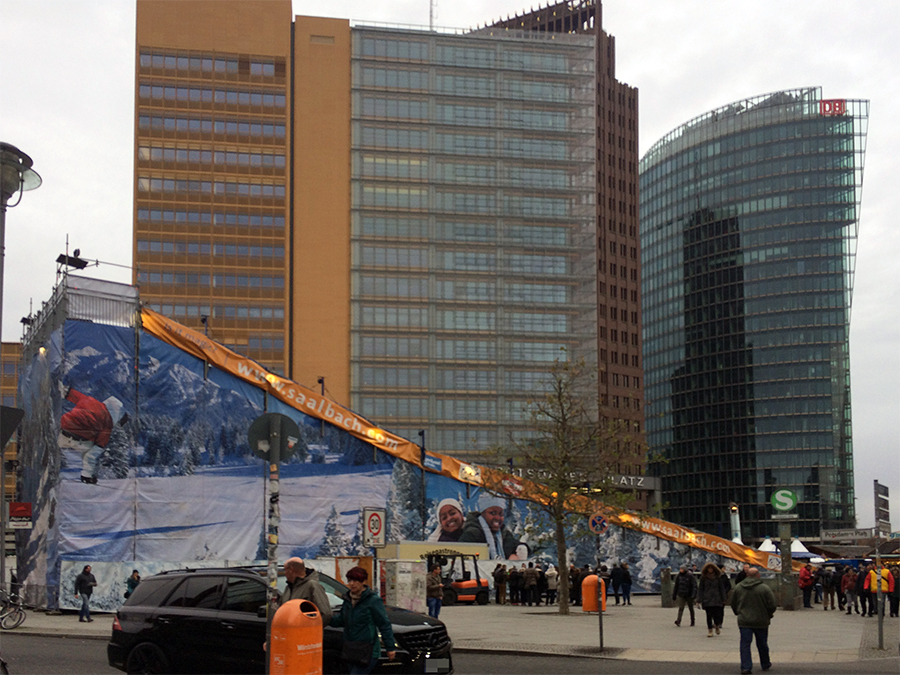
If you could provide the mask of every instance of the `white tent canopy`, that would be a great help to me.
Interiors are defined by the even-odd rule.
[[[793,538],[791,545],[791,553],[809,553],[808,549],[805,546],[799,539]]]
[[[766,536],[763,542],[759,545],[758,550],[762,552],[777,552],[779,550],[769,536]]]

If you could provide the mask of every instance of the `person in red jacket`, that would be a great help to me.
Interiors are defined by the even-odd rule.
[[[71,388],[66,387],[60,383],[60,392],[65,400],[75,404],[74,408],[62,415],[58,440],[59,447],[74,450],[82,454],[82,467],[80,479],[83,483],[96,484],[99,461],[109,443],[114,424],[122,425],[128,420],[128,415],[124,413],[121,401],[112,395],[102,402]]]
[[[803,593],[803,606],[806,608],[811,608],[811,601],[814,582],[810,564],[807,564],[802,567],[799,574],[799,580],[798,584]]]

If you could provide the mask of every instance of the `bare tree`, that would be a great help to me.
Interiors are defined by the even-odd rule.
[[[639,433],[624,420],[616,419],[598,405],[598,390],[596,384],[596,369],[590,367],[582,360],[574,362],[559,360],[551,367],[544,395],[529,402],[531,434],[524,440],[512,440],[510,446],[495,451],[498,457],[503,453],[514,455],[516,467],[521,467],[524,479],[521,497],[532,501],[552,522],[559,566],[559,614],[569,614],[569,584],[566,531],[577,521],[606,506],[623,506],[633,498],[632,493],[615,489],[614,476],[622,460],[639,455]],[[484,485],[489,490],[509,494],[509,479],[499,472],[491,471],[486,473]]]

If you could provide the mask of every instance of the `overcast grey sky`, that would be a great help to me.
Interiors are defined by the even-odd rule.
[[[898,0],[755,0],[749,3],[700,0],[606,0],[603,4],[603,27],[616,38],[617,78],[640,89],[640,145],[642,153],[667,132],[699,114],[736,100],[788,88],[822,85],[826,98],[868,98],[872,101],[852,313],[851,360],[857,505],[860,527],[873,526],[873,479],[891,487],[895,531],[900,523],[900,269],[900,237],[895,223],[900,209],[900,126],[893,121],[900,110],[900,52],[896,37],[900,8]],[[48,298],[55,282],[55,257],[65,250],[66,237],[88,259],[130,265],[132,223],[135,2],[129,0],[0,0],[0,138],[30,154],[45,183],[7,213],[2,339],[15,340],[21,336],[20,318]],[[340,2],[293,0],[294,13],[342,17],[367,22],[428,25],[428,0],[347,0]],[[435,25],[470,28],[533,7],[530,0],[440,0]],[[103,264],[89,273],[106,279],[130,281],[130,271]]]

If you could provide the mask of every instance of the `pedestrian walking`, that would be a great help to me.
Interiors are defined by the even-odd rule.
[[[124,594],[124,598],[127,599],[130,597],[139,584],[141,579],[138,569],[134,569],[132,573],[126,581],[126,590]]]
[[[382,601],[378,594],[372,591],[365,583],[368,578],[368,572],[358,565],[347,572],[346,577],[349,590],[343,597],[343,603],[339,611],[333,614],[329,622],[331,626],[343,628],[343,643],[341,657],[351,674],[366,674],[371,672],[377,664],[381,654],[381,645],[383,641],[388,659],[392,661],[396,658],[396,645],[391,624]]]
[[[92,622],[93,620],[90,616],[90,611],[89,604],[93,589],[97,584],[96,578],[91,571],[92,569],[90,565],[85,565],[81,573],[76,578],[74,587],[76,600],[80,595],[82,602],[82,606],[79,612],[79,622]]]
[[[510,593],[510,600],[512,605],[518,605],[521,600],[522,576],[521,571],[514,565],[512,565],[509,571],[508,578],[508,585]]]
[[[740,634],[740,666],[742,675],[749,675],[752,671],[751,643],[755,637],[761,667],[763,671],[768,671],[772,666],[768,645],[768,628],[776,610],[775,598],[771,589],[762,582],[758,568],[751,567],[746,578],[733,589],[731,607],[737,618]]]
[[[814,587],[814,580],[811,566],[808,562],[800,569],[798,583],[803,595],[803,608],[812,608],[812,594]]]
[[[620,589],[622,584],[622,580],[624,576],[622,568],[620,567],[618,563],[614,563],[610,572],[610,581],[615,599],[615,604],[620,605],[619,597]]]
[[[857,573],[856,588],[856,594],[860,607],[860,614],[863,618],[869,615],[868,606],[869,608],[869,594],[865,584],[868,574],[875,567],[869,563],[869,565],[861,564]],[[874,613],[874,606],[871,611]]]
[[[857,572],[853,568],[848,566],[842,578],[842,587],[845,598],[846,612],[849,616],[854,611],[858,614],[860,613],[857,601],[857,594],[856,590],[857,580]]]
[[[835,587],[834,576],[831,570],[826,567],[820,569],[818,577],[823,589],[823,595],[822,604],[825,611],[829,610],[829,603],[831,610],[835,610]]]
[[[694,600],[697,594],[697,583],[692,573],[688,571],[686,566],[682,565],[674,581],[673,592],[673,600],[677,602],[678,610],[677,618],[674,623],[680,627],[685,606],[687,606],[689,610],[691,621],[691,627],[695,626],[695,621]]]
[[[558,585],[558,573],[555,567],[551,564],[545,574],[547,582],[547,588],[546,605],[551,605],[556,604]]]
[[[610,573],[608,567],[605,565],[601,565],[599,571],[598,575],[600,579],[603,583],[604,591],[604,597],[608,597],[610,591],[611,579]]]
[[[900,617],[900,567],[895,565],[890,569],[893,580],[893,589],[889,592],[890,608],[890,616],[895,618]]]
[[[631,605],[631,598],[632,578],[628,564],[625,562],[621,563],[622,575],[622,587],[623,604]]]
[[[330,621],[332,614],[331,604],[315,570],[307,569],[304,560],[298,557],[291,557],[284,562],[283,569],[286,582],[285,588],[280,599],[282,605],[291,600],[305,600],[313,603],[319,612],[323,627]]]
[[[495,585],[495,598],[496,604],[501,605],[506,604],[506,596],[507,584],[509,576],[505,564],[498,564],[493,573],[493,577]]]
[[[534,568],[534,563],[529,561],[528,566],[522,573],[523,581],[523,603],[532,606],[533,602],[539,602],[537,595],[537,587],[539,575],[538,570]]]
[[[441,576],[441,565],[435,564],[426,578],[426,599],[429,616],[438,619],[442,605],[443,591],[443,584]]]
[[[697,595],[698,601],[706,614],[708,633],[710,638],[720,634],[724,618],[724,607],[726,603],[726,597],[730,583],[727,589],[728,580],[714,563],[710,562],[704,565],[701,572]]]
[[[821,604],[823,599],[823,587],[822,576],[824,568],[818,566],[813,574],[814,588],[814,604]]]
[[[894,577],[890,572],[883,564],[879,564],[877,569],[872,565],[864,583],[865,588],[869,593],[869,612],[868,616],[875,616],[876,612],[882,617],[884,616],[884,606],[885,602],[895,588]],[[882,592],[879,605],[878,591],[879,583]]]
[[[569,568],[570,594],[570,602],[578,607],[581,603],[580,568],[575,567],[573,563]]]
[[[536,591],[536,595],[535,604],[539,606],[547,596],[548,592],[548,583],[545,571],[539,563],[536,568],[538,571],[539,576]]]

